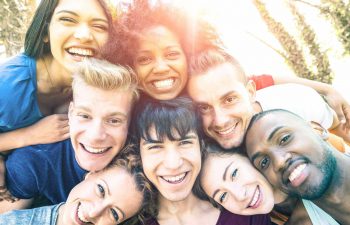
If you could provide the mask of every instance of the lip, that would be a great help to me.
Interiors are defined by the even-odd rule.
[[[174,77],[162,77],[162,79],[155,79],[148,82],[147,81],[147,85],[152,91],[160,94],[165,93],[176,91],[179,87],[180,86],[180,82],[178,78]],[[169,79],[171,79],[173,80],[173,84],[171,86],[167,87],[159,88],[155,87],[154,82],[158,81],[167,80]]]
[[[80,147],[84,150],[84,152],[94,155],[101,155],[105,154],[105,153],[110,151],[112,148],[112,146],[108,147],[99,147],[97,148],[105,149],[105,150],[98,152],[94,152],[90,151],[86,148],[84,144],[80,143],[79,142]]]
[[[78,203],[75,210],[75,215],[74,219],[76,223],[77,224],[82,225],[93,224],[89,222],[88,223],[81,221],[78,215],[78,210],[81,204],[79,201]]]
[[[222,138],[229,137],[234,134],[239,122],[238,121],[234,123],[233,124],[233,125],[228,128],[222,129],[218,130],[220,129],[213,129],[217,136],[222,137]]]
[[[289,179],[289,177],[294,170],[299,166],[303,164],[307,164],[307,162],[305,160],[301,159],[292,159],[286,163],[288,163],[288,164],[282,172],[282,180],[283,184],[287,186],[291,185],[291,183]]]
[[[259,185],[258,184],[254,192],[250,201],[247,206],[247,208],[251,208],[253,209],[257,208],[261,205],[263,198],[263,194],[261,189]],[[254,196],[257,194],[258,194],[258,198],[255,203],[254,205],[250,206],[254,200]],[[258,191],[260,193],[257,193]]]
[[[176,175],[160,175],[158,176],[161,183],[165,186],[174,191],[180,189],[188,183],[190,171],[186,171],[186,172],[179,173]],[[172,183],[167,181],[164,177],[165,176],[178,176],[185,173],[185,176],[180,180],[182,181]]]

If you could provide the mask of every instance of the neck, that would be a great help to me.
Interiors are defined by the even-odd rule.
[[[163,196],[160,197],[159,204],[160,206],[159,215],[179,215],[184,213],[185,212],[191,212],[201,200],[196,197],[195,197],[193,193],[191,193],[186,199],[179,201],[174,202],[164,198]]]
[[[72,74],[68,71],[61,65],[50,55],[45,55],[45,56],[37,60],[37,77],[38,89],[39,93],[49,94],[52,93],[61,92],[65,88],[70,88],[72,80]]]
[[[319,199],[315,200],[314,203],[324,210],[329,214],[335,219],[342,224],[350,224],[350,170],[347,168],[350,168],[350,157],[347,156],[335,150],[333,154],[335,155],[336,161],[336,167],[335,174],[333,175],[331,183],[325,194]]]

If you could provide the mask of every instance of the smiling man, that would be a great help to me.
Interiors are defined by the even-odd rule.
[[[250,159],[257,169],[263,173],[273,186],[290,195],[299,197],[313,201],[317,205],[329,214],[341,224],[350,224],[350,173],[348,169],[350,165],[350,158],[336,150],[323,139],[327,137],[325,131],[321,135],[314,131],[310,125],[298,116],[290,112],[278,109],[265,111],[254,116],[247,130],[245,141],[247,153]]]
[[[134,73],[120,66],[113,65],[104,61],[93,59],[87,59],[75,74],[73,82],[73,99],[69,108],[69,119],[71,139],[51,144],[37,145],[21,148],[13,152],[6,161],[6,183],[8,191],[15,197],[22,200],[12,203],[5,201],[0,202],[0,213],[13,209],[24,208],[30,205],[34,197],[45,196],[51,203],[55,204],[65,201],[71,189],[82,180],[87,171],[98,171],[108,165],[124,146],[126,142],[132,107],[134,103],[138,98],[137,81]]]

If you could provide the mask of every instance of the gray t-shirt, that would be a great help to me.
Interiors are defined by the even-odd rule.
[[[65,203],[62,203],[50,206],[46,206],[37,208],[20,210],[14,210],[0,215],[0,224],[13,225],[56,225],[58,214],[58,210],[60,206]]]

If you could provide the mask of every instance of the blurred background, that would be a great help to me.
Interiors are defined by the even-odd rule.
[[[299,76],[332,84],[350,102],[350,48],[350,0],[171,0],[161,0],[167,3],[182,7],[194,16],[200,16],[205,18],[217,28],[227,48],[241,63],[248,74],[272,74],[282,76]],[[34,11],[40,0],[0,0],[0,62],[13,55],[22,50],[24,35]],[[125,10],[131,0],[106,0],[114,12],[116,8]]]

